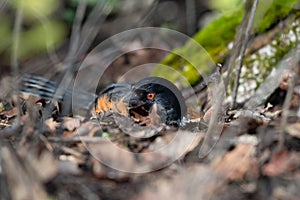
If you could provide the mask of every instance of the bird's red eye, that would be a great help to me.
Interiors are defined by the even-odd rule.
[[[154,99],[155,95],[154,93],[148,93],[147,96],[148,99],[150,100]]]

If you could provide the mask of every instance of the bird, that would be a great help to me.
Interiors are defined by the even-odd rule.
[[[180,90],[171,82],[165,78],[157,77],[148,77],[133,83],[122,82],[111,84],[96,94],[92,94],[85,92],[77,92],[83,102],[80,102],[81,106],[86,105],[92,105],[91,111],[101,118],[107,113],[117,113],[125,116],[130,117],[143,124],[143,120],[148,118],[155,114],[163,124],[178,126],[183,126],[186,118],[187,109],[184,98]],[[63,92],[63,95],[57,96],[56,92],[57,88],[57,83],[42,77],[29,75],[25,75],[22,79],[21,86],[21,92],[42,98],[49,99],[55,98],[59,101],[63,101],[67,98],[64,96],[69,96],[73,93],[70,91]]]

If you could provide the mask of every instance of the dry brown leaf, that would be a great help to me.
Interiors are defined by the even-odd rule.
[[[100,131],[103,129],[99,126],[95,126],[97,127],[94,127],[89,131],[88,136],[93,137],[95,134],[96,133],[99,131]]]
[[[154,142],[149,146],[149,150],[154,151],[158,151],[163,155],[168,157],[171,159],[177,160],[179,158],[184,156],[191,151],[196,147],[197,147],[204,137],[205,134],[202,132],[192,132],[180,130],[176,131],[178,132],[169,132],[163,136],[161,137],[156,138]],[[159,149],[164,149],[162,150]]]
[[[63,124],[62,122],[63,127],[69,131],[73,131],[74,130],[80,126],[80,120],[79,118],[65,117],[63,119]]]
[[[57,173],[58,172],[57,167],[55,160],[53,156],[50,152],[46,151],[43,151],[41,155],[38,158],[36,155],[30,154],[26,154],[26,158],[28,159],[28,163],[30,163],[30,164],[35,171],[37,176],[40,177],[38,178],[44,182],[45,182],[49,180],[54,177]]]
[[[289,152],[285,150],[284,150],[274,153],[271,157],[271,161],[270,159],[269,163],[265,164],[262,169],[262,173],[265,175],[272,176],[278,176],[283,174],[288,173],[297,169],[300,165],[300,153],[296,152]]]
[[[75,132],[77,133],[75,134],[82,136],[88,135],[90,134],[90,130],[91,132],[95,127],[100,128],[98,125],[93,123],[94,122],[88,121],[82,124],[77,128]]]
[[[0,100],[0,115],[1,113],[1,112],[5,111],[5,109],[3,104]]]
[[[203,119],[205,122],[209,122],[210,119],[213,111],[213,107],[212,107],[208,109],[205,113],[203,117]]]
[[[145,110],[144,105],[139,105],[141,106],[137,106],[133,108],[132,108],[129,110],[130,114],[136,122],[138,122],[142,123],[148,120],[149,118],[149,114],[147,110]]]
[[[52,132],[56,131],[56,130],[60,125],[61,124],[53,120],[53,118],[50,118],[46,120],[45,119],[44,123],[48,128],[50,132]]]
[[[300,106],[300,98],[299,94],[294,93],[292,97],[291,103],[290,107],[291,105],[291,108],[299,108]]]
[[[255,146],[251,144],[245,144],[241,143],[236,146],[233,150],[227,153],[222,157],[218,158],[211,163],[212,170],[226,179],[228,179],[232,181],[240,181],[247,177],[257,177],[258,175],[258,161],[256,157],[254,156],[255,150]]]
[[[290,70],[283,70],[280,76],[279,88],[283,90],[287,90],[289,86],[289,78],[290,80],[293,75],[293,72]]]
[[[119,128],[125,133],[126,133],[133,137],[144,138],[148,138],[153,136],[159,132],[163,130],[164,126],[157,127],[147,126],[142,126],[136,123],[131,119],[127,117],[120,114],[115,113],[114,115],[114,119]]]
[[[286,130],[287,133],[294,137],[300,138],[300,123],[298,122],[299,123],[295,123],[287,126],[285,130]]]
[[[63,133],[63,137],[69,137],[75,133],[77,131],[64,131]]]
[[[132,199],[137,200],[148,200],[155,199],[159,200],[170,199],[178,200],[187,199],[191,200],[214,199],[237,199],[234,194],[228,191],[228,187],[224,178],[219,176],[210,170],[208,166],[197,165],[197,166],[190,167],[182,170],[177,174],[173,175],[170,179],[159,177],[152,182],[146,185],[144,189]]]
[[[82,170],[79,168],[78,164],[64,159],[64,156],[60,156],[60,161],[57,162],[58,173],[59,172],[61,174],[65,174],[80,175],[82,174]]]
[[[14,117],[18,114],[18,110],[17,107],[15,107],[10,110],[1,112],[0,114],[6,116],[4,117],[10,118]]]
[[[105,139],[103,141],[98,143],[88,143],[87,146],[89,151],[92,155],[94,159],[99,161],[105,165],[116,170],[125,171],[123,172],[139,173],[152,171],[158,169],[165,166],[170,160],[166,157],[154,152],[140,153],[133,153],[129,151],[130,150],[125,148],[117,145]],[[96,164],[95,167],[99,167]],[[99,170],[94,169],[98,172]]]
[[[12,199],[33,199],[31,200],[47,199],[47,194],[40,179],[36,174],[35,170],[33,169],[31,164],[28,160],[23,158],[16,153],[11,147],[2,144],[0,148],[1,165],[4,166],[3,168],[7,183],[4,186],[8,185],[9,191]]]
[[[83,123],[79,126],[74,129],[75,130],[68,131],[64,131],[63,136],[66,137],[84,136],[88,135],[92,136],[96,131],[101,129],[102,128],[90,121],[86,121],[88,122]]]
[[[128,178],[129,180],[131,174],[122,171],[116,170],[105,165],[98,160],[94,158],[92,160],[92,168],[93,174],[96,178],[103,179],[111,179],[117,181],[128,181]]]

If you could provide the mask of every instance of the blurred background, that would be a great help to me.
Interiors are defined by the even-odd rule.
[[[299,133],[300,49],[300,0],[100,0],[0,0],[0,192],[0,199],[167,199],[171,197],[178,199],[299,199],[300,139]],[[180,130],[183,136],[170,150],[143,160],[136,156],[121,156],[105,144],[104,140],[134,152],[148,152],[170,142],[173,135],[162,133],[150,138],[134,138],[122,132],[121,124],[99,124],[68,110],[75,98],[65,98],[63,102],[50,101],[24,95],[19,98],[17,81],[24,73],[43,76],[31,80],[32,76],[26,76],[41,90],[50,91],[39,86],[51,86],[57,96],[71,96],[68,89],[75,84],[86,92],[89,85],[95,86],[93,92],[117,81],[135,81],[149,75],[166,77],[182,91],[188,107],[197,114],[188,118],[202,121],[192,121],[198,128]],[[126,166],[142,165],[153,169],[180,149],[182,142],[190,137],[191,133],[197,133],[197,142],[184,150],[181,158],[168,167],[148,174],[132,174],[112,169],[100,163],[90,154],[89,150],[103,151],[107,159],[124,162]],[[140,34],[127,34],[123,42],[121,37],[110,40],[116,34],[139,27],[159,27],[185,34],[186,40],[174,40],[169,33],[162,31],[158,34],[145,31]],[[211,134],[223,119],[227,122],[221,137]],[[213,151],[203,157],[200,153],[204,144],[213,144]],[[226,89],[227,95],[223,106],[223,97],[209,92],[222,93],[220,89]],[[211,79],[212,87],[203,84],[202,74]],[[225,87],[213,87],[220,79],[227,83]],[[213,101],[221,105],[220,112],[209,104]],[[75,93],[75,97],[90,97],[85,93]],[[91,146],[82,145],[83,139],[91,142]],[[236,94],[237,103],[235,108],[232,93]],[[194,48],[193,42],[199,44],[202,48]],[[105,73],[99,81],[99,71]],[[206,124],[212,115],[215,120]],[[155,45],[156,49],[142,48]],[[223,73],[215,73],[219,67]],[[203,132],[202,125],[209,129]],[[171,51],[163,51],[165,47]]]
[[[91,0],[84,1],[76,0],[30,0],[26,1],[20,0],[1,0],[0,7],[0,64],[1,74],[9,73],[11,69],[11,60],[14,55],[18,61],[20,70],[27,73],[38,73],[42,74],[45,70],[50,70],[65,58],[70,49],[70,41],[71,33],[77,9],[83,9],[77,12],[85,12],[81,23],[90,22],[82,29],[87,29],[91,28],[96,34],[93,36],[92,41],[84,52],[75,59],[78,61],[82,60],[87,52],[92,49],[103,40],[113,35],[132,28],[152,26],[159,27],[164,27],[179,31],[188,35],[192,36],[200,29],[216,17],[223,11],[229,8],[233,8],[241,2],[241,0],[220,1],[186,0]],[[79,4],[84,4],[79,8]],[[162,59],[161,56],[157,59]]]
[[[178,31],[189,36],[198,42],[205,50],[215,63],[225,63],[233,46],[237,30],[243,18],[244,12],[250,9],[245,8],[245,0],[111,0],[0,0],[0,64],[1,76],[12,73],[12,69],[18,69],[20,73],[31,73],[42,75],[50,74],[49,78],[60,79],[56,75],[70,67],[75,72],[88,53],[104,40],[120,32],[140,27],[163,27]],[[244,88],[242,92],[246,93],[257,88],[262,81],[270,72],[273,66],[297,43],[299,34],[299,4],[298,0],[283,1],[279,0],[269,0],[267,1],[259,1],[244,62],[245,67],[242,73],[242,81],[250,83],[251,87]],[[188,80],[191,85],[196,85],[201,79],[194,66],[167,52],[145,50],[127,53],[114,61],[106,72],[107,76],[102,81],[104,85],[115,82],[132,67],[147,63],[161,63],[171,67],[178,71]],[[203,61],[203,55],[184,45],[176,51],[194,56],[194,60],[204,73],[211,74],[214,70]],[[150,69],[147,73],[158,76],[169,73],[159,68]],[[122,51],[128,51],[133,46],[141,45],[138,41],[134,41],[120,47]],[[170,80],[180,85],[177,76],[170,74]],[[156,41],[156,43],[167,43],[167,41]],[[110,54],[109,47],[107,53]],[[100,62],[96,60],[92,62]]]

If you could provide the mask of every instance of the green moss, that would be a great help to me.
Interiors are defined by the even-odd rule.
[[[210,23],[210,24],[201,31],[196,34],[193,38],[197,41],[210,53],[213,58],[217,58],[218,53],[221,49],[225,48],[228,43],[234,38],[236,31],[237,26],[239,25],[242,19],[243,13],[243,9],[239,8],[236,9],[228,13],[225,13],[224,15]],[[214,49],[218,49],[219,50],[214,50]]]
[[[176,49],[161,62],[162,64],[167,65],[172,67],[181,73],[192,85],[198,82],[202,76],[206,76],[211,73],[214,69],[214,62],[222,62],[228,50],[226,47],[230,41],[232,41],[235,35],[237,26],[241,22],[243,14],[242,6],[222,15],[221,17],[215,20],[209,24],[203,29],[194,36],[192,40],[187,41],[184,47]],[[153,71],[153,75],[157,76],[161,76],[166,71],[162,71],[158,66]],[[178,81],[171,75],[171,79],[168,73],[168,79],[174,82]],[[195,42],[201,45],[194,45]]]
[[[273,0],[272,4],[270,6],[264,15],[262,19],[261,18],[256,28],[256,33],[262,33],[269,29],[271,26],[278,22],[278,20],[283,19],[289,15],[289,14],[295,7],[299,1],[300,0],[284,0],[286,1],[280,0]],[[259,9],[264,6],[263,3],[263,1],[261,1]]]
[[[241,5],[236,8],[224,14],[217,19],[214,20],[200,31],[181,48],[174,50],[172,54],[168,55],[161,63],[172,67],[181,73],[191,84],[195,84],[202,76],[211,73],[213,70],[210,60],[207,55],[207,52],[214,62],[222,63],[229,51],[228,44],[234,40],[237,28],[242,21],[244,10],[244,5]],[[255,34],[263,33],[279,21],[287,17],[290,13],[294,11],[299,0],[289,0],[285,1],[279,0],[266,0],[259,3],[254,24]],[[194,40],[203,47],[206,51],[195,48],[189,43]],[[153,71],[153,75],[160,76],[165,72],[156,67]],[[176,82],[175,76],[171,76],[168,73],[169,80]],[[200,74],[196,71],[201,70]]]

